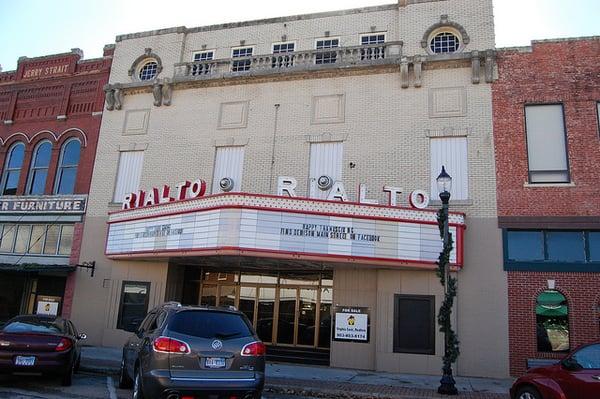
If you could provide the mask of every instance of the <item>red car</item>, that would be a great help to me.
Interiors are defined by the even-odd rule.
[[[530,369],[525,375],[516,380],[510,391],[511,399],[600,399],[600,342],[579,347],[560,362],[554,365]]]
[[[63,386],[71,386],[73,373],[77,370],[80,359],[80,348],[79,341],[86,338],[85,334],[78,333],[71,321],[59,317],[36,315],[29,315],[25,316],[18,316],[8,321],[0,331],[0,374],[52,374],[61,376]]]

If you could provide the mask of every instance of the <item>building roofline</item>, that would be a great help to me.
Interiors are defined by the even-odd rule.
[[[505,47],[497,48],[497,52],[506,52],[510,51],[523,52],[531,52],[536,44],[560,43],[563,42],[588,41],[593,41],[600,40],[600,36],[582,36],[580,37],[554,38],[550,39],[542,39],[532,40],[530,46],[519,46]]]
[[[67,56],[78,55],[82,58],[83,58],[83,52],[81,49],[77,48],[73,48],[70,52],[61,53],[45,55],[41,56],[33,57],[22,56],[18,58],[18,62],[27,61],[41,61],[43,60],[55,58]]]
[[[268,24],[288,22],[330,17],[357,14],[375,12],[394,10],[398,10],[398,3],[390,4],[349,9],[303,14],[246,21],[225,23],[198,27],[189,28],[182,26],[168,28],[127,34],[117,35],[115,41],[119,42],[124,40],[141,38],[151,36],[178,33],[195,33],[235,28]],[[441,1],[439,0],[426,0],[429,1]]]

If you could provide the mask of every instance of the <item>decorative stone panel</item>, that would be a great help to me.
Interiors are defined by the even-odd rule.
[[[247,128],[247,124],[249,104],[249,101],[240,101],[234,102],[222,103],[220,107],[218,127],[222,129]]]
[[[445,88],[435,88],[429,90],[429,118],[455,117],[461,117],[466,116],[467,100],[466,91],[464,87],[447,87]]]
[[[132,110],[126,111],[125,122],[124,124],[123,135],[142,135],[147,133],[147,131],[150,113],[150,109],[144,109],[142,110]]]
[[[338,94],[336,95],[315,96],[312,100],[312,124],[344,123],[345,119],[345,94]]]

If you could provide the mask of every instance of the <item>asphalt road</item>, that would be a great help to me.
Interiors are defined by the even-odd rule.
[[[0,377],[0,398],[21,399],[120,399],[131,398],[131,390],[121,390],[116,387],[116,382],[113,377],[88,374],[75,374],[72,387],[61,387],[59,379],[55,378],[42,377],[36,376]],[[265,394],[262,399],[312,399],[285,395]]]

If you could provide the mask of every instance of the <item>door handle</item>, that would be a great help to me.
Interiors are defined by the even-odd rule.
[[[596,375],[591,377],[594,379],[600,381],[600,375]]]

